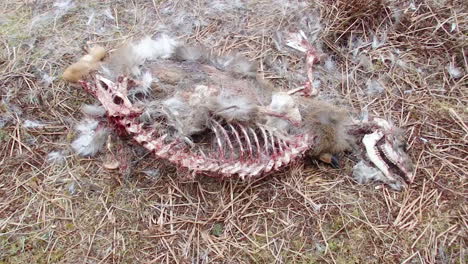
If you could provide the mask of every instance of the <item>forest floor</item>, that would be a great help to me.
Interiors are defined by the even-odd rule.
[[[399,1],[381,0],[313,0],[309,1],[259,0],[139,1],[3,0],[0,7],[0,263],[467,263],[468,192],[466,188],[468,167],[468,88],[468,8],[462,1],[410,0]],[[402,192],[395,192],[382,185],[359,185],[351,177],[352,160],[344,156],[342,169],[333,169],[321,163],[309,161],[267,178],[248,182],[198,177],[194,180],[183,180],[174,169],[159,167],[152,156],[137,157],[142,150],[124,141],[136,161],[127,176],[103,169],[104,154],[89,158],[78,157],[69,148],[75,135],[73,127],[81,117],[80,104],[92,102],[91,96],[61,80],[62,71],[83,54],[83,46],[97,44],[112,49],[127,40],[165,32],[184,41],[203,45],[220,54],[236,51],[257,62],[263,75],[283,89],[294,86],[305,73],[303,56],[281,45],[280,32],[302,30],[323,56],[316,68],[317,86],[321,98],[343,106],[357,114],[363,111],[391,120],[406,131],[410,153],[416,168],[415,182]],[[322,205],[319,210],[314,210],[313,203]]]

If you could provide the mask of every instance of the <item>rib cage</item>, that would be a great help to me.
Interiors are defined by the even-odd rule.
[[[233,175],[237,175],[243,179],[249,177],[253,177],[277,170],[299,157],[309,148],[307,135],[300,135],[289,137],[284,136],[267,129],[259,125],[256,128],[252,127],[247,127],[239,123],[227,124],[227,129],[218,122],[214,120],[211,128],[215,135],[215,139],[217,150],[206,153],[201,149],[197,151],[191,151],[182,141],[177,141],[167,142],[168,134],[165,134],[155,137],[156,132],[144,130],[141,125],[133,120],[128,120],[125,118],[118,122],[123,126],[126,127],[126,131],[132,134],[134,139],[161,159],[166,159],[194,173],[202,172],[212,174],[217,174],[228,177]],[[138,134],[133,131],[140,131]]]
[[[95,83],[91,85],[82,81],[82,86],[91,93],[96,96],[106,109],[108,113],[109,120],[118,127],[124,130],[138,143],[153,153],[157,157],[171,162],[194,173],[202,173],[227,177],[238,175],[241,179],[256,177],[278,169],[289,164],[294,160],[304,154],[311,146],[310,135],[301,133],[296,135],[283,134],[258,123],[250,124],[245,124],[238,122],[223,122],[212,118],[208,129],[214,136],[211,144],[205,148],[212,151],[204,151],[202,147],[192,147],[181,139],[173,140],[168,133],[161,134],[154,129],[149,128],[138,120],[142,110],[135,108],[127,97],[127,78],[120,78],[115,85],[109,80],[97,75]]]

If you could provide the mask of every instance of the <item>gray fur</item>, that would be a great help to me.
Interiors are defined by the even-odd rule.
[[[170,123],[168,123],[178,131],[180,135],[187,137],[205,130],[208,122],[208,117],[206,109],[202,107],[192,107],[181,99],[182,98],[175,96],[177,97],[172,97],[162,102],[163,106],[163,112],[166,116]]]
[[[351,121],[346,112],[342,109],[322,101],[310,99],[302,99],[301,106],[301,113],[304,118],[304,128],[313,134],[317,137],[318,145],[309,153],[313,156],[317,156],[323,153],[327,153],[334,154],[349,150],[350,150],[355,140],[352,136],[348,134],[348,126]]]
[[[204,49],[200,47],[192,46],[187,46],[183,45],[185,46],[180,46],[176,48],[174,55],[174,59],[180,61],[193,61],[202,62],[202,63],[207,61],[209,57],[209,52]]]
[[[251,101],[245,97],[225,97],[219,96],[213,99],[212,99],[208,107],[213,113],[213,114],[218,116],[229,122],[234,121],[240,121],[242,122],[251,121],[257,116],[258,112],[258,107]]]
[[[105,115],[106,111],[101,105],[93,105],[83,104],[81,108],[82,113],[90,117],[102,117]]]

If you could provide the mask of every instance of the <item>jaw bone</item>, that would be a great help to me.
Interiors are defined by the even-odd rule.
[[[402,139],[400,139],[399,131],[391,125],[387,120],[376,118],[372,121],[374,121],[376,129],[373,133],[367,134],[363,137],[362,141],[365,147],[367,157],[383,174],[385,176],[388,183],[393,186],[407,186],[406,182],[410,183],[413,182],[414,178],[413,166],[411,161],[404,149]],[[391,171],[390,167],[395,167],[400,172],[401,176]],[[395,189],[401,189],[399,187]]]

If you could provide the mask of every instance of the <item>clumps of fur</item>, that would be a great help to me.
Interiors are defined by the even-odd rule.
[[[64,72],[62,76],[64,80],[75,83],[81,80],[93,70],[97,69],[100,64],[100,62],[105,56],[107,52],[106,49],[100,46],[93,46],[89,51],[89,53],[82,57],[75,63],[69,66]]]
[[[41,76],[42,80],[41,82],[47,87],[51,85],[56,78],[57,77],[51,76],[50,75],[46,73],[42,73]]]
[[[218,56],[211,58],[211,63],[216,67],[221,70],[233,73],[242,77],[255,77],[257,73],[257,65],[253,62],[251,62],[244,57],[239,55],[235,56],[228,55],[226,56]]]
[[[141,76],[141,80],[138,81],[136,87],[134,87],[130,90],[129,91],[129,95],[133,97],[143,96],[147,96],[151,93],[152,85],[154,80],[152,75],[151,72],[147,71]]]
[[[145,72],[142,77],[139,87],[140,88],[140,92],[146,95],[150,92],[152,85],[153,81],[153,77],[151,73],[152,72]]]
[[[252,101],[245,97],[228,97],[218,96],[212,99],[211,99],[208,105],[208,109],[216,116],[223,118],[227,122],[237,121],[244,122],[253,120],[257,117],[258,113],[258,108]]]
[[[183,136],[188,137],[194,134],[199,133],[205,130],[207,125],[208,119],[208,113],[205,108],[198,106],[199,107],[194,107],[178,97],[172,97],[167,99],[162,102],[163,107],[163,111],[166,115],[168,119],[170,125],[177,130],[179,134]]]
[[[177,40],[162,33],[162,35],[154,39],[148,36],[136,42],[124,44],[124,45],[111,54],[109,59],[104,66],[104,71],[108,77],[114,78],[120,75],[132,75],[138,78],[141,74],[141,67],[145,62],[161,58],[166,59],[172,56],[179,44]]]
[[[353,168],[353,178],[360,184],[365,184],[377,181],[384,181],[387,179],[386,178],[380,170],[374,167],[368,165],[363,161],[358,162]]]
[[[232,60],[226,67],[227,70],[235,74],[248,77],[255,77],[257,73],[257,66],[254,62],[248,61],[245,57],[239,56],[235,56]]]
[[[86,115],[90,117],[94,117],[95,118],[104,116],[106,112],[105,108],[99,105],[95,105],[83,104],[81,107],[81,112]]]
[[[109,58],[100,70],[108,77],[111,78],[115,78],[119,75],[130,75],[137,76],[141,74],[140,67],[139,69],[140,63],[133,51],[133,48],[131,44],[125,44],[119,48],[110,55]]]
[[[370,79],[366,82],[367,90],[367,94],[373,95],[382,93],[385,89],[385,88],[381,83],[381,82],[375,79]]]
[[[393,189],[398,191],[402,189],[403,185],[398,182],[390,182],[388,178],[384,176],[384,174],[378,169],[374,167],[368,165],[362,160],[353,167],[353,171],[352,175],[355,180],[360,184],[366,184],[370,183],[379,182],[387,184]]]
[[[177,47],[174,54],[174,59],[180,61],[191,61],[203,63],[208,61],[210,56],[209,57],[209,52],[205,49],[201,47],[197,46],[192,46],[182,45],[178,47]]]
[[[293,97],[287,93],[283,92],[277,92],[272,95],[271,102],[264,112],[266,113],[266,126],[276,129],[283,132],[287,132],[291,127],[291,122],[301,122],[302,118],[301,114],[297,105]]]
[[[41,128],[45,126],[45,124],[41,122],[33,120],[25,120],[23,123],[23,127],[28,128]]]
[[[157,101],[146,102],[148,103],[136,102],[135,106],[143,109],[142,113],[139,117],[139,121],[143,122],[144,124],[151,125],[156,121],[156,119],[162,116],[162,106],[161,102]]]
[[[171,57],[174,52],[176,48],[179,44],[178,41],[173,38],[166,35],[167,34],[162,34],[161,36],[155,39],[151,39],[150,37],[146,37],[137,43],[133,45],[133,52],[142,63],[146,60],[151,60],[160,58],[165,59]]]
[[[86,119],[77,125],[76,129],[79,133],[77,137],[71,144],[72,149],[81,156],[93,156],[100,151],[103,147],[106,141],[109,132],[108,128],[100,127],[98,121],[90,119]]]
[[[50,163],[60,164],[60,163],[64,162],[66,158],[65,155],[64,151],[53,151],[47,154],[46,161]]]
[[[462,70],[453,63],[451,63],[447,65],[447,70],[450,75],[453,79],[458,79],[463,76]]]
[[[153,66],[150,71],[155,75],[155,79],[160,89],[164,90],[163,87],[167,85],[172,86],[177,85],[185,79],[189,80],[197,78],[196,74],[192,72],[189,74],[183,70],[179,67],[172,65],[168,63],[162,63],[164,64]],[[173,88],[170,89],[173,90]]]
[[[354,140],[352,136],[347,133],[347,125],[349,125],[350,121],[345,111],[325,102],[316,100],[304,100],[301,111],[304,120],[305,128],[310,131],[307,131],[316,137],[317,143],[313,149],[308,154],[314,157],[317,157],[326,153],[331,154],[335,154],[350,150]]]
[[[31,20],[29,29],[31,34],[33,30],[41,29],[47,26],[53,26],[51,25],[54,21],[58,21],[65,15],[76,8],[77,6],[75,2],[71,0],[58,0],[53,2],[52,8],[48,11],[44,13],[39,14],[31,18]],[[38,6],[43,3],[37,3]]]
[[[197,46],[192,46],[182,45],[177,47],[174,54],[174,59],[181,61],[189,61],[193,62],[206,63],[211,65],[217,68],[217,69],[235,74],[241,77],[255,77],[257,73],[257,67],[256,63],[250,61],[246,58],[242,56],[238,55],[229,55],[221,56],[211,55],[207,49]]]
[[[209,87],[202,85],[197,85],[191,93],[183,95],[176,95],[162,101],[162,110],[159,110],[155,105],[152,107],[147,107],[143,113],[142,118],[147,122],[154,119],[153,117],[158,115],[158,111],[160,111],[166,116],[169,121],[170,126],[174,127],[182,136],[188,137],[206,130],[209,126],[210,118],[214,118],[218,117],[227,122],[234,122],[232,121],[245,122],[252,121],[257,118],[259,110],[257,105],[250,99],[244,96],[239,95],[227,94],[215,95]]]

